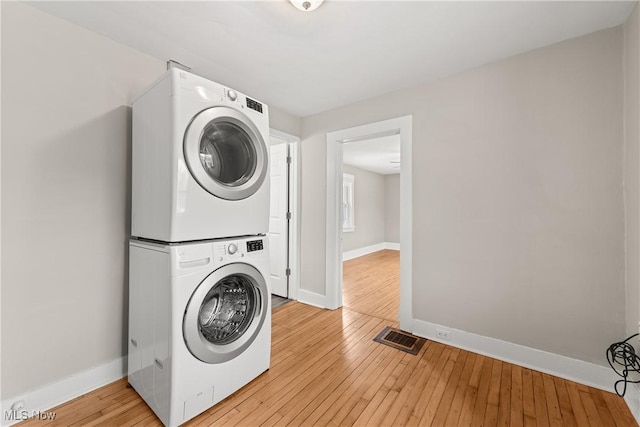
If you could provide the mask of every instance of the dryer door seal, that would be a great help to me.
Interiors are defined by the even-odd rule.
[[[268,163],[268,152],[265,142],[256,126],[244,113],[229,107],[219,106],[204,110],[196,115],[187,128],[184,138],[184,156],[191,174],[201,187],[214,196],[228,200],[240,200],[250,197],[261,187],[267,175]]]
[[[251,345],[264,323],[269,305],[269,299],[265,279],[254,266],[242,263],[233,263],[222,267],[212,273],[196,288],[187,305],[183,321],[183,333],[186,345],[191,353],[200,360],[207,363],[221,363],[237,357]]]

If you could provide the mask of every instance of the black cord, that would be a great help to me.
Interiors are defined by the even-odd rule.
[[[617,374],[623,378],[615,383],[614,388],[618,396],[623,397],[626,392],[628,383],[640,383],[640,377],[637,379],[629,379],[629,373],[634,373],[640,374],[640,358],[636,353],[634,347],[627,342],[640,334],[637,333],[620,342],[611,344],[607,350],[607,359],[611,367]],[[623,384],[622,392],[619,391],[620,384]],[[623,367],[620,371],[614,364]]]

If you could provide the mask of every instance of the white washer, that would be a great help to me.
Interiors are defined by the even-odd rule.
[[[184,244],[161,244],[132,239],[130,245],[128,378],[129,382],[166,426],[177,426],[196,416],[236,391],[268,369],[270,365],[271,311],[267,239],[264,235]]]
[[[262,103],[221,85],[177,68],[171,68],[132,103],[132,236],[167,242],[179,242],[248,235],[268,233],[269,208],[268,141],[269,130],[268,107]]]

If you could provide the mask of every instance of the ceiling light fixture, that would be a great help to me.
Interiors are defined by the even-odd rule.
[[[302,11],[309,12],[314,10],[318,8],[323,2],[323,0],[289,0],[296,8]]]

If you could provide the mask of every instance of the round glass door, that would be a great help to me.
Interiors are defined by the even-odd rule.
[[[260,133],[251,120],[239,111],[226,107],[214,107],[203,111],[194,118],[187,129],[184,142],[184,152],[187,165],[192,175],[204,189],[215,196],[229,200],[239,200],[249,197],[259,189],[267,175],[268,155],[265,143]]]
[[[255,268],[247,264],[237,263],[225,266],[215,271],[202,282],[191,297],[184,315],[183,330],[186,344],[192,354],[200,360],[210,363],[220,363],[237,357],[252,343],[264,322],[268,305],[268,295],[265,280]]]

